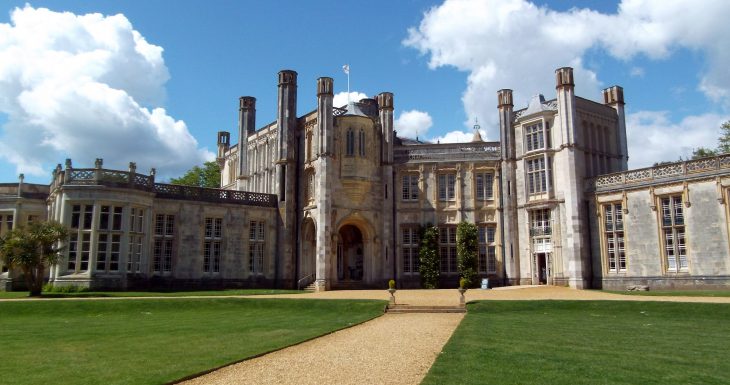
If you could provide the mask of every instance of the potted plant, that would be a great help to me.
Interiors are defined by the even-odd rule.
[[[390,300],[391,304],[395,304],[395,299],[394,294],[396,291],[396,284],[395,280],[391,279],[388,283],[388,292],[389,292],[391,296]]]
[[[460,303],[461,305],[465,305],[465,298],[464,294],[467,290],[468,282],[466,278],[462,277],[459,281],[459,286],[458,291],[460,294]]]

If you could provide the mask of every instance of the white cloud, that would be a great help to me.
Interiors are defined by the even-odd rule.
[[[503,88],[515,89],[515,108],[522,108],[532,94],[554,89],[554,69],[564,66],[573,66],[577,94],[599,100],[599,89],[604,86],[594,70],[584,65],[584,56],[591,49],[602,49],[615,58],[628,60],[641,54],[653,59],[664,59],[681,47],[703,53],[707,59],[706,72],[701,75],[697,87],[714,101],[730,106],[730,78],[726,69],[730,63],[730,25],[726,22],[730,14],[730,2],[723,0],[705,0],[701,6],[693,6],[681,1],[647,0],[623,0],[615,14],[604,14],[591,10],[574,8],[561,13],[523,0],[484,0],[480,1],[446,0],[442,5],[432,8],[425,13],[419,26],[410,29],[403,43],[429,56],[429,67],[451,66],[470,74],[462,98],[467,116],[476,117],[483,122],[493,122],[488,131],[490,138],[498,138],[496,102],[496,91]]]
[[[473,131],[469,132],[456,130],[449,132],[442,136],[438,136],[429,140],[430,142],[437,143],[465,143],[472,142],[474,135]],[[480,129],[480,135],[484,141],[486,137],[486,132]]]
[[[714,148],[717,144],[717,138],[721,135],[720,128],[721,124],[730,119],[730,117],[716,114],[707,114],[684,117],[679,123],[673,123],[670,118],[670,113],[666,111],[640,111],[628,115],[626,120],[629,145],[629,168],[648,167],[657,162],[666,161],[677,161],[680,156],[684,159],[688,159],[691,155],[693,150],[700,147]]]
[[[347,106],[348,102],[348,93],[346,92],[340,92],[335,94],[333,98],[333,107],[342,107]],[[353,91],[349,93],[349,100],[353,102],[359,102],[361,99],[370,98],[365,94],[361,92]]]
[[[52,166],[68,157],[73,158],[77,166],[91,166],[94,158],[103,157],[107,168],[125,168],[129,161],[135,161],[142,171],[157,166],[162,176],[179,174],[191,166],[212,158],[213,154],[199,146],[183,121],[174,119],[161,106],[165,98],[165,83],[170,78],[162,56],[163,48],[148,43],[123,15],[105,16],[98,14],[77,15],[67,12],[60,13],[41,8],[36,9],[27,5],[12,11],[10,24],[0,24],[0,112],[8,115],[0,139],[0,155],[16,166],[19,172],[36,175],[46,175]]]
[[[400,137],[413,138],[419,137],[421,139],[425,138],[429,129],[433,124],[432,117],[426,112],[416,110],[402,111],[394,123],[394,127]]]
[[[629,72],[630,76],[635,77],[643,77],[645,74],[645,70],[641,67],[632,67]]]

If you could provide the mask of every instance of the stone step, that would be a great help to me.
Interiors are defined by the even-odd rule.
[[[304,288],[303,287],[303,291],[308,292],[314,292],[316,291],[316,287],[315,283],[312,283]]]
[[[462,306],[428,306],[406,305],[397,305],[389,305],[386,309],[386,313],[392,313],[396,314],[401,313],[466,313],[466,307]]]

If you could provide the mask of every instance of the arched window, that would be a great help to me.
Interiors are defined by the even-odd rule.
[[[365,155],[365,135],[364,130],[361,129],[359,133],[359,155],[362,157],[366,156]]]
[[[349,156],[353,156],[354,154],[355,145],[354,143],[355,139],[354,137],[354,133],[352,129],[348,129],[347,131],[346,138],[346,155]]]
[[[312,159],[312,140],[313,134],[309,131],[306,136],[306,155],[305,160],[307,161],[311,161]]]

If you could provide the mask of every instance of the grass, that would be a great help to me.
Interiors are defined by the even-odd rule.
[[[0,338],[3,354],[0,364],[1,382],[10,380],[15,385],[49,383],[58,384],[160,384],[290,345],[374,318],[382,313],[385,301],[208,298],[204,299],[179,299],[167,299],[86,301],[29,301],[0,303]]]
[[[43,292],[41,297],[48,298],[67,298],[71,297],[78,298],[111,297],[171,297],[194,296],[227,296],[250,295],[292,294],[299,294],[305,292],[294,290],[262,289],[231,289],[229,290],[187,291],[113,291],[93,292],[95,291],[66,293],[52,292]],[[0,299],[7,299],[28,297],[28,291],[12,291],[10,292],[0,291]]]
[[[669,384],[727,384],[727,375],[730,371],[730,346],[727,342],[730,335],[730,305],[724,304],[602,301],[487,301],[469,304],[468,313],[430,370],[422,384]]]
[[[606,292],[616,294],[646,296],[679,296],[698,297],[696,296],[705,297],[730,297],[730,289],[726,290],[670,290],[648,291],[604,291]]]

